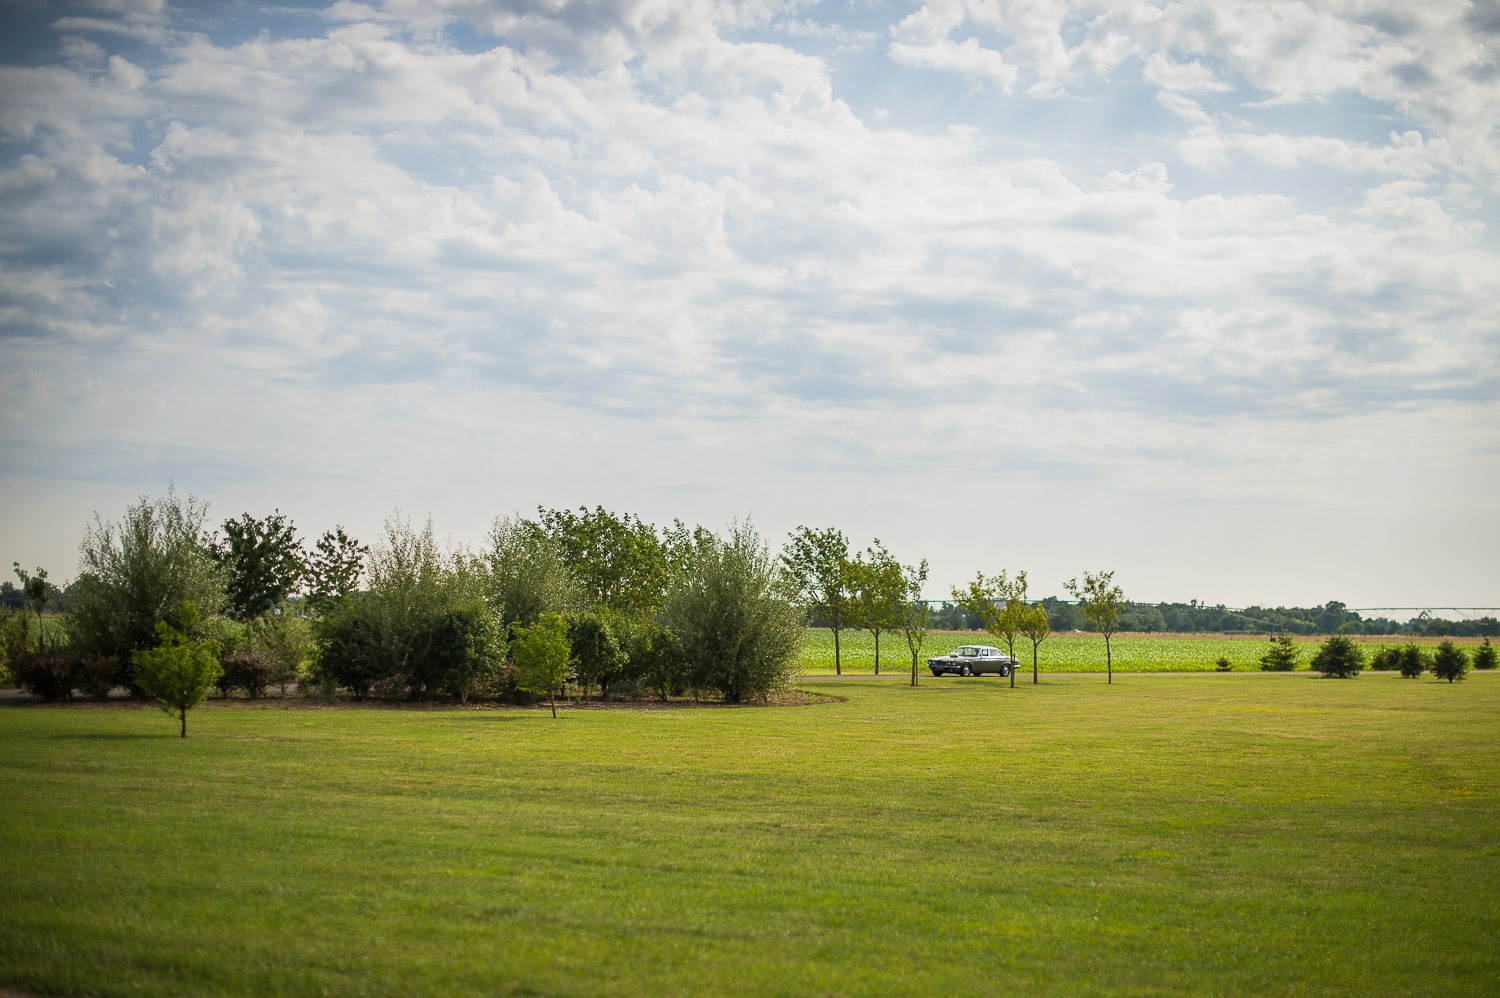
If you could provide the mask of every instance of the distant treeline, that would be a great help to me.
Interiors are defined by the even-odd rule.
[[[1452,620],[1432,616],[1426,611],[1403,622],[1383,617],[1366,619],[1336,600],[1319,607],[1252,607],[1236,609],[1193,601],[1186,603],[1130,603],[1122,609],[1119,626],[1120,631],[1156,633],[1252,633],[1308,635],[1316,634],[1375,635],[1408,634],[1418,636],[1451,637],[1500,636],[1500,620],[1490,615],[1474,619]],[[931,627],[941,630],[983,630],[979,618],[951,601],[935,602],[931,612]],[[1093,630],[1075,604],[1053,596],[1040,600],[1054,631]],[[814,620],[814,626],[826,626],[825,622]]]

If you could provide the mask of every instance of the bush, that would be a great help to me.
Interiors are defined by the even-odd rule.
[[[770,553],[749,524],[735,524],[725,540],[704,532],[693,539],[668,595],[662,615],[664,626],[690,665],[690,681],[695,687],[716,689],[731,703],[766,696],[789,681],[797,665],[802,633],[802,616],[785,591]]]
[[[231,652],[220,659],[222,671],[215,683],[223,696],[236,689],[244,691],[248,699],[256,699],[263,695],[268,686],[277,680],[279,671],[278,665],[273,658],[260,648],[249,646]]]
[[[1431,668],[1434,674],[1440,679],[1445,679],[1450,682],[1463,679],[1468,667],[1467,655],[1450,641],[1444,640],[1439,646],[1434,656]]]
[[[601,689],[601,697],[607,699],[609,685],[623,678],[628,660],[612,630],[605,621],[592,614],[585,614],[569,622],[568,635],[576,665],[576,676],[587,702],[590,685],[598,683]]]
[[[1336,635],[1329,638],[1319,649],[1313,658],[1311,664],[1312,669],[1323,673],[1325,678],[1354,678],[1364,667],[1364,658],[1362,649],[1347,637]]]
[[[1227,672],[1232,671],[1233,666],[1227,657],[1222,656],[1216,660],[1216,671],[1223,672]]]
[[[422,645],[421,656],[433,687],[466,702],[476,688],[493,680],[503,656],[498,629],[488,610],[481,601],[451,609],[432,621]]]
[[[283,608],[283,613],[268,615],[255,622],[250,628],[249,640],[272,659],[275,667],[272,682],[281,684],[284,692],[286,684],[301,678],[306,664],[316,657],[318,649],[311,622]]]
[[[622,644],[628,657],[627,673],[629,677],[657,694],[664,701],[674,694],[679,695],[686,689],[687,668],[682,654],[658,620],[648,619],[638,623],[629,630]]]
[[[1369,668],[1374,671],[1395,671],[1401,668],[1403,653],[1402,646],[1391,644],[1382,644],[1376,649],[1369,662]]]
[[[1397,649],[1397,667],[1404,678],[1417,678],[1430,666],[1427,654],[1413,642]]]
[[[49,702],[60,702],[68,700],[77,686],[77,656],[65,650],[52,651],[29,651],[17,656],[12,665],[15,680],[21,688]]]
[[[1474,670],[1494,670],[1497,665],[1497,655],[1487,636],[1482,645],[1476,648],[1472,663]]]
[[[1300,651],[1295,645],[1290,635],[1282,633],[1260,659],[1261,671],[1292,671],[1296,669],[1300,658]]]
[[[374,684],[390,676],[399,664],[385,633],[384,622],[379,614],[372,611],[371,601],[364,600],[346,605],[321,622],[322,644],[316,666],[317,677],[347,690],[358,700],[368,694]]]
[[[121,662],[115,657],[89,653],[78,655],[75,667],[75,681],[78,690],[97,699],[106,699],[113,688],[119,684],[118,680],[122,670]]]

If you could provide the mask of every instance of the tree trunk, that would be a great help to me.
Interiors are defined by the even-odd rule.
[[[874,631],[875,651],[875,666],[874,671],[877,676],[879,675],[880,664],[879,653],[879,643],[880,631]]]
[[[186,738],[186,709],[180,709],[179,714],[180,712],[181,728],[180,737]]]
[[[1038,684],[1038,667],[1037,663],[1038,655],[1038,645],[1034,642],[1033,651],[1033,666],[1034,664],[1033,677],[1034,685]]]
[[[551,707],[552,717],[556,719],[555,692],[554,688],[549,687],[549,702]]]
[[[1106,642],[1107,668],[1107,684],[1112,684],[1112,661],[1110,649],[1110,635],[1107,631],[1105,634]]]
[[[915,687],[918,686],[918,656],[913,652],[912,659],[911,686]]]
[[[839,636],[840,628],[836,626],[832,628],[835,642],[835,653],[836,675],[841,675],[840,644]]]

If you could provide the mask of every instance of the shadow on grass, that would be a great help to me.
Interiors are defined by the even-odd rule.
[[[177,732],[173,731],[169,736],[159,733],[99,732],[69,733],[55,733],[45,736],[54,740],[142,740],[169,737],[181,740]]]

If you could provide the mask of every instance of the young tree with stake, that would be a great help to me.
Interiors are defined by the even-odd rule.
[[[921,651],[926,639],[929,623],[929,604],[921,597],[928,573],[928,562],[923,558],[917,566],[905,566],[902,570],[905,598],[902,608],[900,628],[906,640],[911,656],[911,686],[917,686]]]

